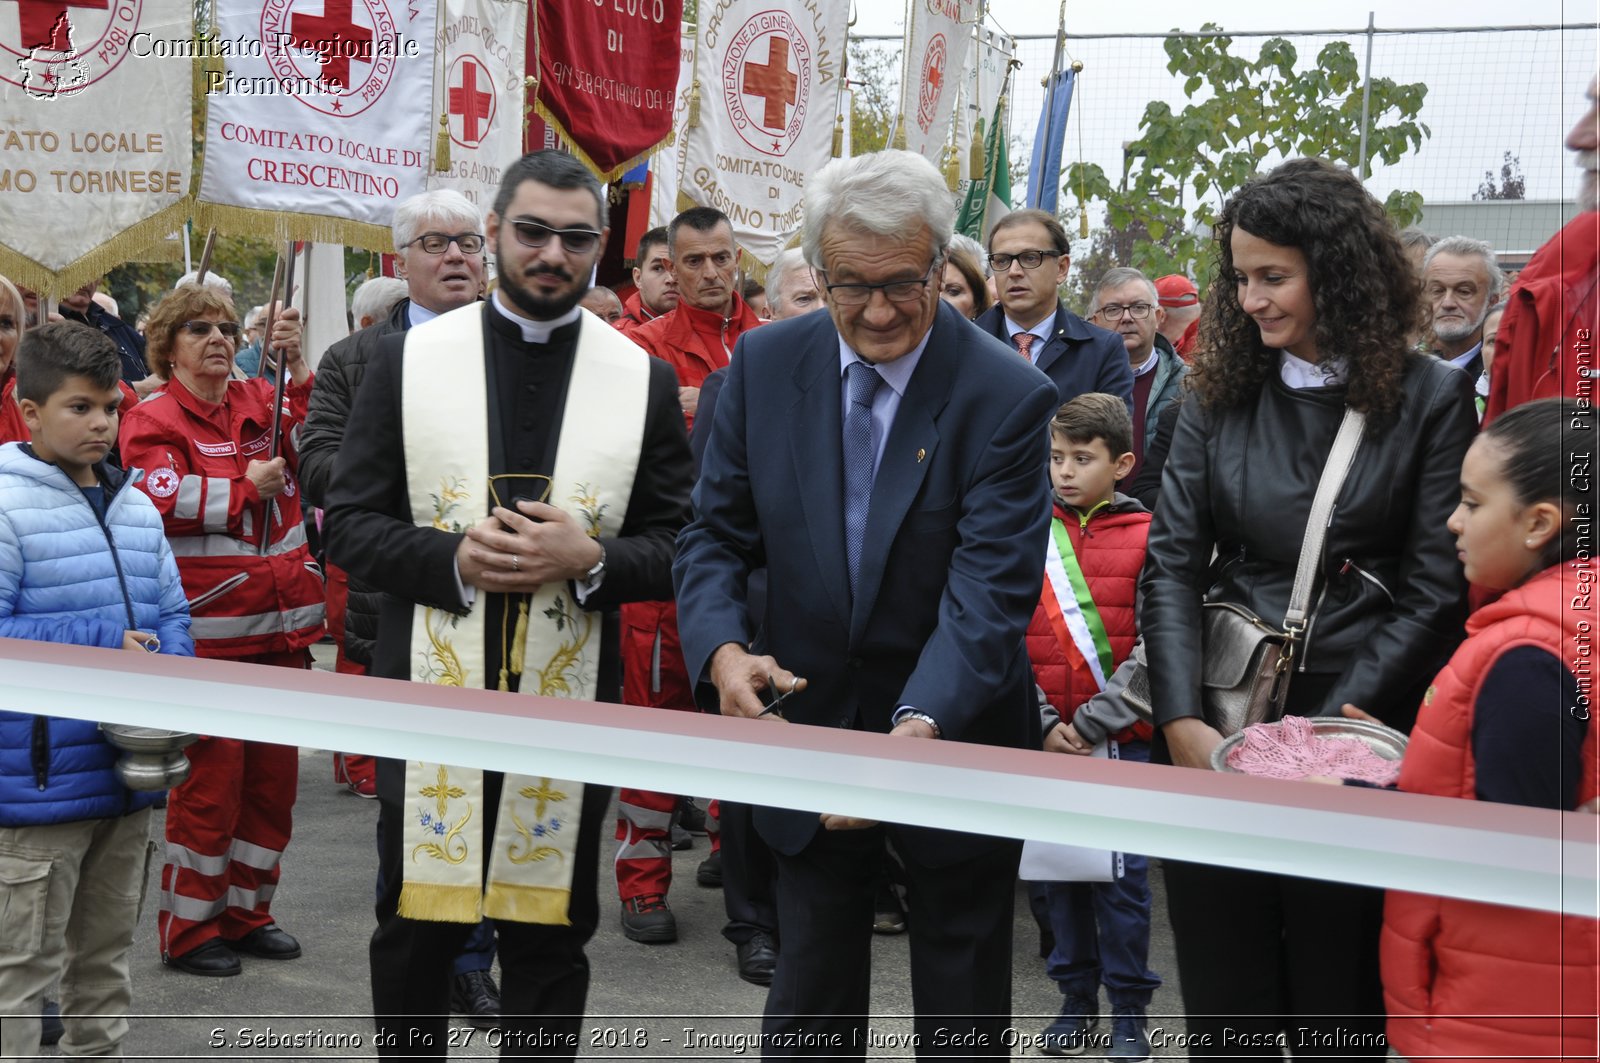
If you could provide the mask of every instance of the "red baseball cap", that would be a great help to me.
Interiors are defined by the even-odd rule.
[[[1199,301],[1198,292],[1193,282],[1185,276],[1175,274],[1161,277],[1154,282],[1162,307],[1174,308],[1197,305]]]

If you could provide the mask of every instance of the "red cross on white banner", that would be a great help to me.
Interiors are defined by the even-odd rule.
[[[787,124],[788,106],[797,102],[798,76],[789,70],[790,41],[786,38],[775,35],[770,38],[767,64],[761,65],[750,62],[745,66],[742,87],[744,93],[762,98],[765,103],[761,125],[770,130],[783,130]]]
[[[477,146],[487,132],[487,124],[493,113],[493,97],[491,93],[479,90],[479,75],[482,68],[476,60],[465,56],[461,61],[461,77],[458,83],[448,88],[448,108],[451,116],[461,116],[462,126],[461,141],[468,146]]]
[[[352,60],[372,64],[374,56],[372,31],[352,20],[353,0],[326,0],[323,16],[298,13],[291,16],[291,31],[293,44],[300,48],[325,49],[321,54],[322,80],[346,89],[351,86],[350,69]]]
[[[38,47],[57,52],[69,50],[66,30],[71,26],[68,7],[109,10],[109,0],[17,0],[19,8],[21,50],[25,52]]]

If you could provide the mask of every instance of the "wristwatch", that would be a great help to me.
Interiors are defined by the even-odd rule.
[[[903,707],[892,714],[892,723],[896,726],[909,719],[919,720],[929,725],[932,729],[935,738],[942,738],[942,731],[937,721],[929,714],[907,707]]]
[[[592,583],[602,575],[605,569],[606,563],[606,553],[604,545],[597,541],[597,544],[600,548],[600,557],[594,566],[586,572],[583,578],[584,582],[588,583]]]

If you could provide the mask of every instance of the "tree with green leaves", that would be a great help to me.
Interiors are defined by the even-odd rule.
[[[1272,161],[1310,155],[1348,164],[1359,172],[1377,159],[1392,166],[1432,133],[1418,118],[1428,89],[1423,83],[1402,84],[1388,78],[1370,78],[1369,123],[1365,158],[1360,157],[1364,83],[1353,47],[1346,40],[1326,44],[1309,67],[1298,69],[1299,55],[1288,39],[1266,39],[1255,61],[1231,53],[1232,39],[1210,22],[1201,28],[1216,35],[1167,37],[1168,72],[1182,79],[1189,104],[1176,112],[1164,101],[1149,102],[1140,123],[1141,134],[1127,146],[1120,183],[1115,187],[1100,165],[1077,163],[1069,167],[1064,184],[1066,197],[1080,197],[1079,211],[1096,199],[1104,204],[1107,227],[1116,233],[1142,226],[1149,238],[1124,251],[1115,239],[1104,241],[1105,266],[1132,265],[1152,276],[1189,272],[1204,287],[1215,264],[1204,248],[1207,232],[1230,195]],[[1384,204],[1399,226],[1420,219],[1422,200],[1417,192],[1395,190]]]

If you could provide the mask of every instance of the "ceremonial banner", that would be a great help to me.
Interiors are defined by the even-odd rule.
[[[1056,213],[1061,187],[1063,154],[1067,123],[1077,74],[1073,69],[1055,71],[1048,80],[1047,91],[1035,136],[1029,172],[1025,205],[1030,208],[1044,209],[1052,214]]]
[[[698,124],[689,122],[682,192],[695,203],[720,209],[730,217],[747,266],[759,279],[802,225],[801,205],[806,177],[831,160],[840,68],[844,56],[849,0],[706,0],[701,7],[695,74],[702,94]]]
[[[988,236],[994,225],[1011,210],[1010,198],[1011,194],[1006,107],[1006,96],[1001,92],[985,136],[982,172],[974,175],[969,184],[955,223],[956,231],[964,233],[987,246]]]
[[[435,42],[442,55],[443,81],[435,87],[434,114],[447,117],[449,137],[448,164],[441,170],[438,157],[428,172],[427,187],[454,189],[487,213],[498,188],[503,167],[521,154],[528,3],[524,0],[444,0],[444,20]]]
[[[659,148],[652,158],[649,224],[651,228],[666,226],[680,210],[679,199],[681,180],[687,149],[687,140],[684,133],[694,75],[695,40],[693,27],[681,23],[678,84],[671,118],[672,128],[678,133]]]
[[[203,169],[196,219],[198,226],[273,237],[332,242],[379,250],[391,250],[390,223],[397,203],[423,190],[438,124],[434,108],[436,4],[386,0],[216,0],[221,65],[206,71],[207,121]]]
[[[942,167],[961,76],[965,68],[976,12],[976,0],[913,0],[908,18],[905,46],[905,65],[898,122],[908,150],[921,154],[937,167]]]
[[[972,59],[967,68],[963,86],[963,109],[956,123],[956,145],[961,159],[966,163],[983,152],[981,126],[996,107],[1009,65],[1015,53],[1015,42],[1009,38],[986,30],[976,30],[972,49]]]
[[[192,169],[191,107],[193,88],[191,64],[160,57],[151,43],[190,45],[191,10],[186,0],[23,0],[0,19],[0,273],[46,295],[61,296],[160,243],[187,218]]]
[[[671,133],[679,67],[676,46],[682,14],[682,0],[609,0],[597,2],[570,0],[535,0],[528,46],[528,68],[537,79],[536,111],[603,182],[610,182],[641,161]]]

